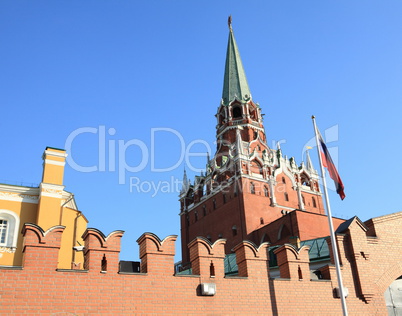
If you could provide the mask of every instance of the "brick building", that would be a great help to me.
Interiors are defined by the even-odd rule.
[[[151,233],[146,233],[138,238],[140,261],[139,270],[123,268],[128,262],[119,262],[120,242],[125,232],[116,230],[107,236],[97,229],[87,227],[87,220],[77,208],[72,194],[64,190],[63,179],[65,151],[48,147],[45,152],[43,178],[39,187],[0,185],[0,276],[2,283],[0,290],[0,314],[9,315],[29,314],[52,315],[120,314],[199,315],[340,315],[342,311],[337,288],[338,284],[328,234],[317,174],[308,156],[306,162],[299,165],[283,156],[280,148],[272,149],[268,147],[260,108],[251,96],[232,29],[230,27],[222,101],[217,112],[217,153],[208,161],[206,173],[199,176],[192,185],[185,174],[183,190],[180,195],[183,263],[189,262],[192,268],[178,273],[174,263],[176,234],[162,239]],[[371,219],[363,223],[357,216],[347,220],[334,218],[334,223],[343,279],[348,295],[346,300],[350,315],[382,315],[398,313],[398,307],[395,303],[402,274],[402,245],[400,241],[400,229],[402,225],[402,212]]]
[[[21,266],[23,254],[23,241],[22,228],[25,223],[33,223],[45,230],[58,225],[66,227],[61,243],[58,261],[58,268],[83,268],[84,259],[82,249],[83,242],[82,235],[86,229],[88,221],[82,212],[78,210],[73,193],[66,191],[63,184],[65,160],[67,155],[64,149],[47,147],[43,154],[43,172],[41,181],[38,186],[32,186],[0,184],[0,265],[7,266]]]
[[[189,263],[188,243],[198,236],[202,236],[213,242],[220,238],[226,238],[225,252],[229,253],[241,240],[250,240],[257,244],[266,241],[272,244],[282,244],[288,242],[313,239],[329,235],[328,227],[322,200],[322,195],[318,182],[319,178],[307,151],[306,162],[297,165],[295,159],[284,156],[280,148],[274,149],[268,147],[261,106],[253,101],[232,29],[229,25],[229,31],[222,98],[216,114],[217,119],[216,134],[217,150],[215,156],[207,161],[206,172],[196,177],[194,183],[190,183],[184,173],[183,188],[180,195],[181,211],[181,229],[183,264]],[[334,218],[334,227],[338,226],[345,220]]]

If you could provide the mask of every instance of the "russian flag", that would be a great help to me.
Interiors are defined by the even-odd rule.
[[[336,188],[336,190],[342,200],[345,198],[344,187],[343,183],[335,166],[333,162],[327,147],[320,133],[318,131],[318,136],[322,161],[323,166],[328,170],[330,176],[334,181]]]

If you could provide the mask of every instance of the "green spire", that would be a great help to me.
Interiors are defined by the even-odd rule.
[[[229,17],[229,29],[230,29],[227,49],[225,70],[224,79],[224,83],[222,97],[223,104],[227,105],[231,102],[236,98],[241,101],[248,101],[251,96],[243,66],[241,60],[239,51],[236,43],[231,25],[231,17]]]

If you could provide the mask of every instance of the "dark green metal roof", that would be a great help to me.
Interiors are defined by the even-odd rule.
[[[238,274],[238,267],[236,261],[236,253],[226,254],[224,261],[224,265],[225,275],[229,275]]]
[[[326,240],[329,237],[321,237],[323,238],[319,238],[305,241],[301,241],[300,244],[301,247],[306,245],[310,247],[309,251],[309,255],[310,261],[315,261],[323,259],[326,259],[330,257],[329,249]]]
[[[310,262],[318,261],[330,258],[330,255],[328,245],[326,241],[327,237],[323,237],[319,238],[300,242],[300,248],[306,245],[310,246],[309,253]],[[224,265],[225,275],[238,275],[238,267],[236,261],[236,253],[231,253],[226,255],[224,261]],[[273,251],[283,245],[276,245],[268,248],[269,254],[269,267],[277,267],[277,262],[276,256]],[[177,273],[177,275],[190,275],[193,273],[191,268]]]
[[[300,242],[300,247],[305,245],[310,246],[309,253],[310,262],[312,262],[327,259],[330,257],[329,249],[326,240],[329,237],[324,237],[320,238],[314,239]],[[226,256],[224,260],[225,274],[228,275],[236,275],[238,272],[238,267],[236,263],[236,257],[235,253],[231,253]],[[269,255],[269,267],[277,267],[277,262],[276,255],[274,254],[274,250],[282,246],[280,245],[276,246],[268,247]]]
[[[240,101],[248,101],[250,98],[250,92],[245,73],[240,56],[240,55],[234,36],[232,28],[230,27],[229,37],[227,49],[225,70],[224,79],[224,83],[222,96],[223,104],[227,105],[235,99],[237,99]]]

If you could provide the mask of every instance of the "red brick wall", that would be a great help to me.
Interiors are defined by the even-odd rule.
[[[88,230],[84,236],[86,244],[85,254],[91,256],[89,270],[56,271],[58,250],[63,227],[57,227],[45,234],[35,225],[25,226],[24,269],[0,269],[1,287],[1,313],[5,315],[24,314],[50,315],[55,314],[108,314],[112,315],[133,314],[189,315],[194,314],[221,315],[341,315],[340,300],[332,295],[336,284],[333,267],[323,268],[323,273],[329,280],[310,281],[307,270],[308,258],[305,248],[298,250],[288,245],[277,250],[281,279],[269,279],[269,273],[266,249],[267,243],[257,248],[250,242],[242,242],[235,248],[239,269],[239,277],[223,277],[224,239],[212,245],[202,238],[195,239],[190,245],[192,263],[199,275],[185,276],[173,276],[174,235],[161,240],[152,234],[145,234],[139,238],[140,256],[143,260],[141,268],[145,273],[127,275],[117,273],[116,255],[120,248],[119,242],[122,232],[114,232],[106,237],[95,230]],[[367,228],[356,220],[338,237],[344,282],[349,291],[347,302],[350,315],[387,315],[383,295],[387,286],[402,273],[402,247],[399,241],[402,213],[397,213],[367,222]],[[217,291],[215,296],[201,296],[199,291],[200,283],[215,283]],[[101,272],[99,261],[104,255],[108,262],[106,274]],[[215,268],[215,276],[210,275],[212,261]],[[299,279],[299,268],[302,272],[302,280]]]
[[[282,207],[271,206],[271,202],[270,198],[265,196],[264,191],[264,186],[269,187],[267,183],[263,181],[252,181],[255,186],[255,194],[250,193],[250,180],[245,177],[238,181],[237,196],[235,193],[235,184],[233,183],[215,194],[210,196],[187,213],[182,213],[181,218],[181,229],[183,262],[189,262],[189,254],[187,248],[188,243],[198,236],[207,237],[209,234],[212,242],[216,241],[220,235],[228,240],[225,247],[226,253],[230,253],[232,248],[244,239],[249,239],[256,243],[260,243],[260,240],[255,240],[253,232],[282,217]],[[298,201],[297,192],[292,189],[291,180],[285,175],[281,174],[277,179],[278,183],[275,194],[278,204],[297,209],[298,207]],[[322,201],[321,196],[315,196],[317,204],[316,209],[310,205],[306,205],[306,209],[314,213],[323,214]],[[328,236],[328,232],[321,234],[322,228],[316,237],[308,237],[303,240],[319,237]],[[232,226],[237,226],[238,232],[236,236],[232,235]],[[289,201],[285,201],[283,193],[288,191]],[[310,200],[312,195],[303,193],[307,202]],[[320,221],[318,228],[327,226]],[[282,183],[282,176],[286,178],[286,183]],[[186,224],[186,215],[189,220],[189,225]],[[296,237],[298,227],[294,227]],[[304,224],[305,220],[300,220],[300,224]],[[311,226],[307,226],[306,230],[309,230]],[[204,208],[205,207],[206,215],[204,215]],[[273,235],[273,230],[269,232]],[[215,199],[215,208],[213,202]],[[223,195],[225,195],[225,202]]]

